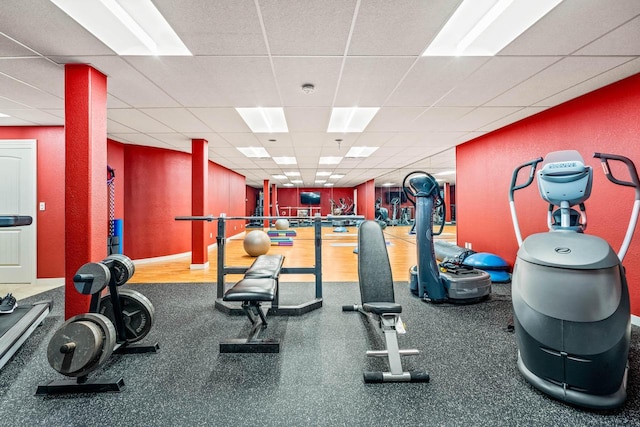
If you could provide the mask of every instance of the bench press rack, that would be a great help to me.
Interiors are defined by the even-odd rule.
[[[226,222],[234,220],[275,220],[280,219],[297,220],[301,217],[265,216],[227,216],[223,213],[216,217],[212,215],[206,216],[177,216],[174,220],[193,221],[218,221],[216,241],[217,245],[217,292],[215,304],[215,308],[227,314],[245,315],[244,310],[234,304],[230,304],[222,300],[225,293],[225,275],[230,274],[244,274],[249,267],[237,266],[225,266]],[[279,288],[268,312],[269,315],[286,316],[299,316],[322,307],[322,221],[328,217],[315,216],[308,219],[313,222],[314,234],[315,265],[311,267],[282,267],[280,274],[313,274],[315,278],[315,298],[298,305],[283,306],[279,304]],[[365,220],[364,216],[350,216],[350,219],[359,220]]]

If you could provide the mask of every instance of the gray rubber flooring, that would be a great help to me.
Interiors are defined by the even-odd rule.
[[[407,326],[407,334],[400,337],[400,348],[418,348],[421,355],[402,358],[406,369],[425,370],[432,376],[429,383],[364,384],[361,371],[385,369],[384,361],[364,356],[368,348],[383,348],[376,326],[356,312],[341,312],[341,305],[359,302],[357,283],[324,283],[324,307],[299,317],[274,317],[267,331],[283,340],[280,354],[220,354],[217,347],[222,339],[237,337],[246,330],[247,320],[242,316],[230,316],[213,309],[215,290],[213,285],[162,284],[128,286],[148,296],[156,310],[155,324],[144,342],[160,342],[158,354],[113,355],[105,366],[91,374],[91,378],[123,377],[126,386],[123,392],[45,397],[34,396],[37,386],[65,378],[50,367],[45,356],[49,339],[62,322],[63,289],[53,290],[34,299],[54,298],[55,304],[53,312],[0,373],[0,424],[26,426],[198,426],[202,425],[223,426],[251,425],[270,426],[611,426],[640,425],[640,356],[638,327],[633,327],[628,400],[620,410],[600,412],[576,408],[552,399],[534,389],[521,377],[516,366],[515,335],[504,330],[512,317],[508,286],[497,285],[490,301],[470,306],[429,305],[411,296],[406,282],[397,282],[395,299],[404,306],[403,319]],[[311,284],[282,284],[282,303],[301,302],[313,296]]]

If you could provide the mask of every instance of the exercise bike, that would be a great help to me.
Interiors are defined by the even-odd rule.
[[[441,234],[444,229],[445,221],[441,221],[438,231],[433,232],[433,219],[435,210],[442,209],[442,217],[445,218],[445,208],[436,179],[430,174],[420,171],[415,171],[408,174],[403,181],[403,190],[407,197],[416,208],[415,222],[417,254],[417,295],[425,301],[435,303],[449,302],[456,303],[474,303],[487,299],[491,292],[491,277],[487,272],[459,264],[445,263],[438,265],[435,254],[433,237]]]
[[[575,149],[549,153],[545,159],[541,157],[518,166],[512,174],[509,197],[512,219],[519,248],[513,271],[512,292],[515,332],[518,350],[518,368],[527,381],[543,392],[557,399],[576,405],[598,409],[610,409],[622,405],[626,399],[628,364],[627,360],[630,346],[630,307],[628,287],[622,262],[631,241],[640,209],[640,184],[635,166],[630,159],[618,155],[595,153],[594,157],[600,159],[606,177],[614,184],[635,188],[635,200],[624,240],[617,254],[604,239],[584,233],[587,224],[585,202],[590,197],[592,182],[592,168],[584,163],[582,156]],[[523,241],[515,209],[514,192],[530,186],[536,174],[540,195],[549,205],[547,216],[548,232],[532,234]],[[632,182],[619,180],[613,176],[609,167],[609,160],[622,162],[626,165]],[[517,185],[518,171],[529,167],[529,179],[523,184]],[[536,173],[536,167],[542,162],[542,169]]]

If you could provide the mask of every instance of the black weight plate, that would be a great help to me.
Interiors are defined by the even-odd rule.
[[[136,342],[142,339],[149,333],[154,321],[155,310],[148,298],[136,291],[129,289],[120,289],[118,292],[125,327],[126,341],[130,343]],[[115,324],[115,317],[110,294],[101,298],[99,312],[107,317]]]
[[[97,313],[86,313],[80,316],[98,325],[102,331],[104,342],[102,354],[100,356],[97,366],[101,366],[112,354],[116,343],[117,334],[114,325],[108,317]]]
[[[50,365],[57,371],[67,376],[78,377],[86,375],[104,363],[112,354],[115,344],[115,328],[108,318],[99,314],[91,313],[86,313],[69,318],[54,335],[49,343],[47,355]],[[72,351],[64,352],[62,347],[72,343],[76,346]]]
[[[66,322],[62,326],[54,335],[49,343],[47,353],[47,357],[50,365],[57,371],[64,375],[71,376],[79,376],[78,373],[92,370],[96,366],[102,352],[104,342],[102,332],[99,326],[92,322],[73,318]],[[75,350],[63,352],[63,346],[75,345]]]
[[[103,263],[86,263],[76,273],[73,279],[76,290],[81,294],[90,295],[100,292],[106,287],[111,279],[111,274],[108,268]]]
[[[112,254],[107,257],[103,262],[110,260],[112,261],[111,268],[110,268],[112,276],[114,276],[116,286],[122,286],[134,275],[135,271],[135,266],[129,257],[121,254]]]

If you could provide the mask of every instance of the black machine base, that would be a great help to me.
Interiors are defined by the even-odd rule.
[[[272,339],[256,339],[252,340],[244,339],[229,339],[220,343],[220,353],[279,353],[280,349],[280,344],[278,340]]]
[[[268,311],[268,315],[273,316],[300,316],[317,309],[321,309],[323,301],[321,297],[314,300],[297,305],[286,306],[270,307]],[[222,299],[215,300],[215,308],[220,311],[228,315],[245,315],[244,310],[239,305],[222,301]]]
[[[149,345],[135,344],[131,344],[123,345],[115,349],[113,353],[116,354],[131,354],[152,353],[156,353],[159,349],[159,343],[155,342],[154,344]]]
[[[38,386],[35,396],[39,396],[72,393],[90,393],[113,392],[121,392],[125,385],[122,377],[121,377],[116,379],[104,380],[88,380],[84,382],[80,382],[77,380],[68,379],[64,380],[55,380],[45,385]]]

